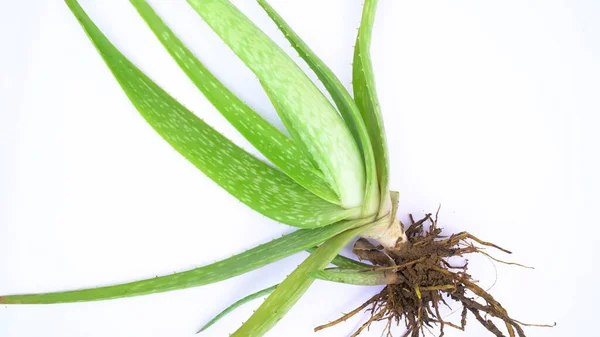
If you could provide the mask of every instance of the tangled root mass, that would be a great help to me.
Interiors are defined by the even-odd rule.
[[[491,333],[497,337],[506,337],[505,332],[511,337],[525,337],[523,326],[529,325],[511,318],[504,307],[485,290],[480,287],[467,272],[467,264],[455,266],[447,262],[450,257],[463,257],[467,254],[482,254],[502,263],[507,263],[493,258],[483,251],[483,247],[491,247],[510,254],[510,252],[491,243],[483,241],[466,232],[445,236],[441,236],[441,230],[437,225],[437,217],[429,214],[417,222],[411,217],[411,225],[406,231],[409,242],[398,251],[387,251],[373,245],[365,239],[359,239],[352,250],[361,259],[370,261],[374,266],[373,270],[383,270],[394,273],[393,284],[388,284],[382,291],[354,310],[331,323],[317,327],[316,331],[332,326],[344,321],[365,309],[370,313],[370,317],[351,337],[357,336],[376,321],[386,321],[383,336],[392,337],[391,325],[403,323],[407,328],[402,337],[419,337],[437,326],[440,337],[444,337],[444,329],[448,327],[464,331],[469,313]],[[452,300],[462,306],[460,322],[447,322],[440,313],[440,306],[449,306],[446,300]],[[494,323],[489,317],[498,318]]]

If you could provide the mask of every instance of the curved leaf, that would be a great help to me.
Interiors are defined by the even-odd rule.
[[[202,327],[197,333],[203,332],[204,331],[213,325],[222,318],[228,314],[244,304],[249,302],[255,299],[257,299],[270,294],[280,285],[277,284],[270,287],[260,290],[245,297],[237,301],[222,311]]]
[[[231,194],[253,209],[273,219],[296,227],[309,228],[324,226],[357,214],[360,210],[347,210],[321,199],[299,185],[280,171],[266,164],[245,151],[223,136],[175,100],[136,67],[116,49],[95,25],[75,0],[66,0],[69,6],[104,59],[130,100],[144,118],[168,143],[206,175]]]
[[[367,127],[373,148],[377,169],[377,173],[380,192],[381,212],[386,212],[390,209],[389,188],[389,164],[387,143],[382,115],[377,95],[373,70],[370,53],[372,29],[378,0],[365,0],[360,27],[357,38],[354,52],[353,71],[353,80],[354,98],[361,112],[364,121]]]
[[[260,290],[245,297],[237,301],[222,311],[202,327],[197,333],[204,331],[228,314],[244,304],[267,295],[273,292],[280,284],[277,284],[270,287]],[[354,268],[358,269],[367,268],[372,268],[373,266],[362,263],[340,255],[337,255],[330,263],[342,268]],[[314,247],[306,250],[310,252],[314,252],[318,247]]]
[[[379,207],[379,193],[375,160],[371,142],[367,129],[360,112],[354,101],[344,86],[339,79],[333,72],[310,48],[293,30],[266,0],[258,0],[258,2],[268,15],[274,22],[300,56],[309,66],[313,70],[328,92],[331,96],[344,120],[352,133],[354,138],[361,149],[366,173],[366,180],[365,201],[363,207],[363,216],[376,214]]]
[[[365,185],[365,174],[360,151],[345,123],[328,100],[286,53],[232,4],[226,0],[187,0],[204,20],[254,73],[276,99],[286,117],[282,119],[288,129],[295,129],[290,134],[306,147],[324,175],[325,179],[340,197],[341,205],[347,209],[363,205]]]
[[[328,240],[320,246],[287,277],[254,313],[231,337],[258,337],[262,336],[276,324],[291,308],[295,304],[314,281],[314,278],[307,276],[309,272],[320,270],[326,267],[344,246],[353,238],[365,230],[381,223],[390,222],[389,214],[375,222],[364,226],[348,230]]]
[[[322,245],[313,253],[293,272],[283,281],[259,308],[231,337],[257,337],[262,336],[276,324],[299,299],[314,281],[314,279],[308,276],[309,272],[321,269],[325,267],[349,241],[361,231],[360,229],[353,229],[345,232],[327,241]]]
[[[330,202],[339,204],[339,198],[336,194],[322,178],[311,162],[293,140],[289,138],[272,125],[241,100],[211,73],[194,55],[162,20],[147,2],[146,0],[130,0],[138,12],[173,58],[196,86],[215,107],[245,138],[276,166],[302,186],[324,199]]]
[[[88,289],[48,293],[4,296],[0,296],[0,304],[45,304],[104,300],[143,295],[200,286],[224,280],[253,270],[309,248],[351,228],[364,224],[364,220],[351,220],[316,229],[306,229],[297,231],[234,256],[196,269],[139,281],[116,285]]]

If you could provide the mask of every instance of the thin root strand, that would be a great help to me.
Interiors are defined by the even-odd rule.
[[[481,288],[468,272],[468,262],[461,266],[451,265],[446,259],[456,256],[461,257],[468,254],[481,254],[490,258],[494,261],[505,264],[531,268],[514,262],[506,262],[493,257],[475,244],[496,249],[509,254],[511,252],[492,243],[484,241],[464,231],[450,236],[442,236],[438,223],[438,213],[433,217],[429,214],[417,221],[410,215],[411,224],[405,232],[410,241],[398,251],[380,251],[390,257],[391,262],[383,263],[386,259],[377,258],[377,247],[369,260],[375,266],[370,271],[392,271],[398,274],[399,283],[387,285],[382,291],[352,311],[329,323],[315,328],[316,332],[345,321],[364,310],[370,313],[370,318],[350,336],[355,337],[365,330],[369,329],[373,322],[386,321],[382,336],[392,337],[391,329],[394,322],[399,325],[402,321],[407,328],[401,337],[416,337],[423,336],[435,326],[439,326],[439,336],[443,337],[445,333],[444,328],[449,327],[464,331],[466,326],[468,313],[472,314],[478,322],[496,337],[507,337],[497,323],[502,322],[509,337],[526,337],[522,327],[551,327],[556,325],[526,324],[511,318],[501,304],[497,301],[485,290]],[[449,298],[457,302],[462,306],[459,324],[445,320],[440,313],[440,305],[451,308],[445,300]],[[499,320],[494,322],[488,316]]]

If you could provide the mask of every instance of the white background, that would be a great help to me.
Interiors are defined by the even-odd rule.
[[[433,211],[441,204],[441,222],[448,232],[466,230],[515,251],[509,259],[535,266],[535,271],[500,265],[493,293],[516,319],[536,323],[559,323],[554,329],[527,328],[527,336],[600,336],[597,326],[599,227],[597,219],[600,164],[598,160],[600,96],[600,4],[595,0],[419,1],[381,0],[374,33],[373,52],[378,87],[389,139],[393,188],[401,192],[400,219]],[[169,147],[137,114],[62,1],[1,1],[0,11],[0,293],[41,292],[119,283],[188,269],[222,259],[293,230],[262,217],[228,195]],[[0,306],[0,337],[51,336],[192,336],[202,323],[240,297],[282,280],[307,254],[299,254],[259,270],[218,284],[175,292],[104,302],[43,306]],[[126,1],[82,0],[82,5],[118,47],[186,106],[244,147],[250,148],[193,87]],[[350,88],[352,47],[360,14],[361,0],[272,1],[273,5]],[[281,126],[255,79],[183,1],[156,0],[150,2],[210,68],[250,104]],[[313,336],[312,328],[356,307],[378,290],[318,281],[268,336]],[[245,305],[203,335],[228,336],[259,306],[261,300]],[[283,46],[289,46],[254,1],[242,0],[234,2]],[[494,266],[485,258],[472,259],[471,272],[486,286],[495,280]],[[348,336],[368,316],[364,315],[314,336]],[[486,336],[487,332],[471,317],[466,333],[446,330],[446,336]],[[380,325],[362,336],[379,336]]]

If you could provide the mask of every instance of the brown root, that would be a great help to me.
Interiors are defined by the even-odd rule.
[[[397,324],[404,323],[406,330],[402,337],[418,337],[435,326],[439,326],[439,336],[443,337],[445,327],[464,330],[469,312],[492,334],[498,337],[506,337],[505,332],[510,337],[525,337],[523,326],[549,326],[524,324],[510,317],[505,309],[485,290],[478,286],[467,272],[467,263],[461,266],[453,266],[446,260],[453,256],[463,257],[467,254],[480,253],[502,263],[524,266],[495,259],[483,251],[484,247],[491,247],[510,254],[510,252],[492,243],[484,241],[466,232],[444,237],[437,225],[437,216],[428,215],[417,221],[410,217],[412,223],[406,231],[409,242],[397,251],[385,251],[380,247],[376,247],[363,239],[359,239],[353,251],[360,259],[367,260],[374,264],[373,270],[384,270],[396,272],[400,283],[387,285],[382,291],[354,310],[334,321],[314,329],[318,331],[340,323],[366,309],[370,313],[370,317],[351,337],[357,336],[376,321],[387,321],[382,336],[392,337],[391,328],[393,323]],[[446,299],[454,300],[462,306],[460,322],[450,322],[445,320],[440,313],[441,305],[448,306]],[[489,317],[495,317],[503,326],[499,327]]]

